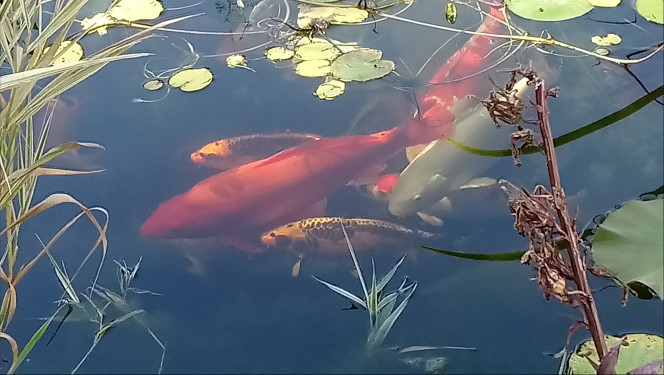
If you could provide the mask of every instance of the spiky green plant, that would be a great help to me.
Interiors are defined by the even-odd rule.
[[[0,338],[8,341],[12,347],[13,360],[9,373],[14,372],[46,330],[48,324],[43,325],[21,350],[17,342],[7,331],[18,307],[17,286],[38,261],[49,252],[55,242],[84,214],[94,225],[98,232],[97,240],[72,277],[74,279],[83,265],[98,249],[102,250],[98,273],[105,257],[107,245],[106,234],[108,213],[101,207],[88,208],[68,194],[52,194],[38,204],[32,205],[33,194],[39,177],[77,175],[91,172],[47,168],[45,165],[64,153],[82,147],[102,147],[94,144],[72,143],[47,150],[46,145],[52,112],[46,114],[44,124],[36,124],[33,117],[61,94],[91,76],[110,62],[150,55],[145,53],[125,54],[129,49],[149,37],[153,30],[164,27],[187,17],[162,22],[154,26],[143,26],[141,31],[88,56],[80,61],[60,64],[55,63],[73,44],[95,30],[77,31],[77,14],[89,0],[5,0],[0,3],[0,208],[5,214],[5,228],[0,230],[0,236],[6,236],[5,250],[0,260],[0,279],[7,285],[0,309]],[[69,222],[25,265],[17,264],[19,248],[19,235],[22,224],[34,217],[60,204],[75,204],[82,211]],[[66,274],[58,273],[59,280],[70,279]],[[98,220],[94,213],[101,213],[105,220]]]
[[[342,230],[364,293],[364,299],[342,288],[313,276],[318,281],[337,293],[347,298],[354,303],[368,311],[370,327],[366,345],[367,353],[372,354],[380,347],[396,321],[405,308],[410,298],[413,294],[417,286],[418,282],[408,282],[408,277],[404,278],[400,285],[394,292],[384,293],[384,289],[391,280],[399,267],[405,259],[405,254],[387,274],[377,281],[374,262],[372,258],[372,271],[371,288],[367,289],[365,281],[351,242],[342,223]],[[401,296],[401,301],[396,305]]]

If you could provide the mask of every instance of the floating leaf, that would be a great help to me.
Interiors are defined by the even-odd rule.
[[[228,67],[231,68],[246,68],[247,66],[247,61],[246,56],[238,54],[234,54],[236,55],[231,55],[226,58],[226,62]]]
[[[662,229],[664,225],[664,199],[658,199],[649,201],[630,201],[626,203],[619,209],[610,213],[597,230],[592,247],[592,255],[596,265],[604,268],[623,285],[628,285],[633,282],[637,281],[651,288],[660,298],[664,297],[664,255],[662,251],[664,247],[664,235]]]
[[[506,0],[505,4],[510,11],[523,18],[538,21],[559,21],[571,19],[581,16],[587,13],[593,8],[587,0]]]
[[[453,24],[456,22],[457,14],[457,9],[454,3],[452,2],[451,2],[447,4],[446,8],[445,17],[447,21],[451,24]]]
[[[606,48],[602,47],[597,47],[594,52],[598,54],[603,56],[607,56],[610,54],[610,50]]]
[[[296,74],[308,78],[315,78],[324,77],[330,74],[331,68],[330,62],[327,60],[306,60],[302,61],[296,65]]]
[[[615,371],[618,374],[625,374],[639,368],[654,362],[662,360],[664,356],[664,348],[663,344],[664,340],[660,336],[647,334],[628,334],[623,337],[606,336],[606,343],[608,348],[612,348],[621,343],[624,337],[626,345],[621,347]],[[600,363],[593,340],[587,340],[568,358],[567,374],[593,374],[597,372],[592,365],[591,360],[596,366]]]
[[[105,35],[109,27],[118,22],[106,13],[99,13],[90,18],[84,18],[81,22],[81,26],[83,31],[88,31],[93,29],[100,35]]]
[[[149,91],[156,91],[160,89],[164,86],[164,82],[160,79],[154,79],[147,81],[143,84],[143,88]]]
[[[171,86],[179,89],[185,92],[192,92],[201,90],[209,85],[213,79],[213,74],[206,68],[199,68],[195,69],[185,69],[177,73],[170,77],[169,82]]]
[[[661,0],[636,0],[636,11],[649,21],[654,22],[660,24],[664,24],[664,8]]]
[[[358,23],[366,20],[369,16],[369,12],[363,9],[351,7],[310,6],[302,4],[299,6],[300,12],[298,15],[297,24],[300,29],[311,29],[313,21],[317,19],[326,20],[334,24],[345,24]]]
[[[616,7],[621,4],[621,0],[588,0],[590,4],[594,7],[600,7],[609,8]]]
[[[271,61],[282,61],[291,59],[295,53],[293,50],[282,47],[273,47],[266,49],[265,54],[267,59]]]
[[[315,94],[319,99],[324,100],[333,100],[337,97],[345,93],[345,83],[341,81],[333,79],[326,79],[326,82],[320,85],[315,92]]]
[[[341,51],[329,42],[316,42],[303,45],[297,48],[295,52],[295,57],[301,60],[327,60],[331,61],[341,54]]]
[[[58,47],[55,56],[59,55],[64,49],[65,52],[52,62],[51,66],[55,66],[67,63],[75,62],[81,60],[84,54],[82,46],[76,42],[65,40]],[[46,47],[43,53],[46,54],[51,47]]]
[[[604,37],[598,36],[592,36],[591,41],[595,44],[599,46],[606,46],[617,45],[621,43],[622,41],[621,37],[615,34],[608,34]]]
[[[240,9],[244,9],[245,6],[243,1],[241,0],[237,0],[236,3],[236,4]]]
[[[160,1],[156,0],[119,0],[109,9],[107,13],[109,16],[118,20],[131,21],[129,22],[138,21],[153,20],[159,17],[163,13],[164,8]]]
[[[364,82],[380,78],[388,74],[394,70],[395,66],[393,62],[388,60],[381,60],[382,52],[378,50],[368,49],[359,49],[344,54],[335,59],[332,64],[331,70],[334,77],[340,80],[347,82],[353,81]]]

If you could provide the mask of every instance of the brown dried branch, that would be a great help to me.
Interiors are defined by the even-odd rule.
[[[551,186],[551,193],[541,186],[536,187],[532,194],[505,181],[501,181],[502,189],[508,194],[510,210],[515,219],[515,229],[530,239],[529,249],[522,258],[523,264],[536,264],[537,280],[547,299],[552,296],[566,304],[583,309],[585,322],[591,334],[600,359],[608,352],[594,299],[588,282],[586,266],[581,257],[579,246],[581,239],[577,232],[576,221],[571,218],[567,209],[567,200],[562,188],[549,119],[549,111],[546,98],[557,96],[557,89],[545,90],[545,82],[532,71],[518,71],[522,75],[535,83],[539,125],[542,139],[542,146],[546,158]],[[513,135],[512,140],[520,140],[519,133],[523,130],[518,127],[518,131]],[[568,289],[567,281],[573,281],[576,285],[576,289]],[[567,249],[568,261],[562,255],[561,249]]]

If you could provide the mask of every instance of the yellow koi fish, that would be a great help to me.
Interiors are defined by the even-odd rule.
[[[306,219],[284,225],[262,235],[262,242],[266,245],[285,249],[300,254],[307,252],[315,253],[319,255],[345,255],[349,252],[342,228],[342,224],[345,229],[351,243],[356,251],[372,249],[397,243],[403,243],[413,238],[426,239],[434,235],[420,230],[413,230],[395,223],[373,219],[328,217]]]
[[[204,165],[221,170],[231,169],[258,160],[266,158],[282,151],[312,140],[321,140],[320,136],[313,134],[287,133],[277,133],[275,134],[260,134],[248,135],[225,139],[220,140],[207,144],[197,151],[191,154],[191,159],[194,163]]]

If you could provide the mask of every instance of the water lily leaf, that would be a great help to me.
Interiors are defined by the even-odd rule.
[[[160,1],[156,0],[119,0],[115,5],[110,8],[107,13],[109,16],[118,20],[123,20],[132,22],[135,21],[140,21],[153,20],[159,17],[163,13],[164,8]]]
[[[588,0],[590,4],[594,7],[600,7],[609,8],[616,7],[621,4],[621,0]]]
[[[247,66],[247,61],[246,56],[238,54],[234,54],[236,55],[231,55],[226,58],[226,62],[228,67],[231,68],[246,68]]]
[[[661,0],[636,0],[636,11],[649,21],[654,22],[660,24],[664,24],[664,11]]]
[[[302,4],[299,6],[300,10],[298,15],[297,24],[300,29],[310,29],[314,20],[319,19],[326,20],[334,24],[349,24],[362,22],[369,17],[369,12],[363,9],[352,7],[309,6]]]
[[[664,223],[664,199],[659,199],[647,201],[630,201],[626,203],[619,209],[610,213],[597,230],[592,247],[592,255],[596,265],[604,268],[623,285],[627,285],[633,282],[639,282],[651,288],[661,299],[664,295],[664,254],[662,250],[664,246],[664,234],[662,230]]]
[[[593,8],[587,0],[506,0],[505,4],[510,11],[523,18],[538,21],[559,21],[571,19],[581,16],[589,12]]]
[[[160,79],[154,79],[147,81],[143,84],[143,88],[149,91],[156,91],[160,89],[164,86],[164,82]]]
[[[51,66],[55,66],[73,62],[79,61],[83,58],[84,52],[82,47],[79,43],[71,41],[65,40],[58,47],[56,52],[56,56],[64,50],[65,52],[61,54],[58,58],[54,60]],[[43,53],[46,54],[51,47],[46,47]]]
[[[620,344],[624,338],[625,342],[620,350],[615,370],[616,374],[625,374],[649,364],[655,362],[662,360],[664,356],[664,340],[661,336],[646,334],[628,334],[622,337],[606,336],[607,348],[613,348]],[[594,344],[592,340],[587,340],[579,346],[575,352],[568,358],[567,374],[589,374],[598,372],[594,368],[590,361],[596,365],[600,363]]]
[[[88,31],[93,29],[100,35],[106,35],[108,28],[118,22],[106,13],[97,13],[91,18],[84,18],[81,22],[81,26],[83,31]]]
[[[330,62],[327,60],[306,60],[302,61],[296,65],[296,74],[308,78],[315,78],[324,77],[330,74],[331,68]]]
[[[185,69],[171,76],[168,82],[171,86],[179,89],[185,92],[192,92],[201,90],[209,85],[213,79],[213,74],[206,68],[198,68],[196,69]]]
[[[608,34],[604,37],[600,36],[592,36],[591,41],[595,44],[599,46],[606,46],[617,45],[621,43],[622,41],[621,37],[615,34]]]
[[[320,85],[315,92],[315,94],[319,99],[324,100],[333,100],[337,97],[345,93],[346,86],[344,82],[338,80],[332,79],[327,79],[326,82]]]
[[[303,45],[297,48],[295,52],[295,57],[301,60],[327,60],[332,61],[342,53],[335,46],[328,42],[317,42]]]
[[[457,14],[457,9],[454,3],[453,2],[449,2],[446,7],[445,16],[446,19],[450,24],[454,24],[456,22]]]
[[[371,49],[359,49],[344,54],[335,59],[332,64],[331,70],[334,77],[342,81],[348,82],[352,81],[365,82],[383,77],[394,70],[395,64],[391,61],[381,59],[382,55],[382,51]]]
[[[278,46],[277,47],[273,47],[266,49],[265,54],[267,59],[271,61],[282,61],[291,59],[295,53],[293,50]]]

